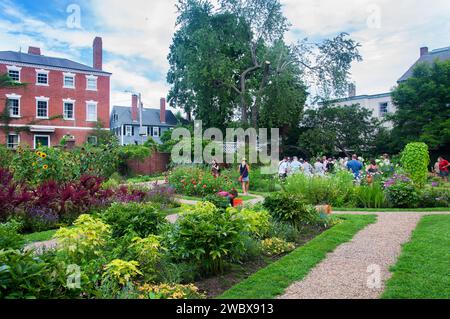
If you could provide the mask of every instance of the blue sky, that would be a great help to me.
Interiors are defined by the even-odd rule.
[[[113,73],[111,98],[113,105],[128,105],[130,99],[126,89],[142,92],[146,106],[155,107],[159,106],[159,98],[166,95],[169,88],[165,80],[168,67],[166,58],[175,28],[175,0],[82,0],[78,1],[64,0],[0,0],[0,50],[26,50],[31,45],[41,47],[44,55],[65,57],[88,65],[92,63],[92,42],[95,36],[102,36],[104,43],[104,69]],[[358,94],[367,94],[387,92],[395,85],[396,81],[418,57],[420,46],[428,46],[432,49],[450,46],[450,1],[446,0],[339,0],[282,0],[285,13],[293,26],[286,39],[291,43],[305,37],[316,40],[334,36],[340,32],[347,32],[362,45],[361,52],[365,61],[354,65],[352,71]]]

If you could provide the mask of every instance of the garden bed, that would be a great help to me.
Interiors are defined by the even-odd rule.
[[[230,269],[225,274],[201,280],[194,283],[198,288],[206,294],[207,298],[216,298],[235,285],[251,276],[262,269],[286,256],[288,254],[282,254],[272,257],[262,256],[251,261],[240,264],[230,265]],[[323,233],[327,229],[316,227],[305,227],[296,242],[296,248],[299,248]]]

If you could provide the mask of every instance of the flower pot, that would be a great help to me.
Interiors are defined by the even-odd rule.
[[[325,214],[329,215],[332,214],[332,206],[330,205],[320,205],[315,207],[319,214]]]

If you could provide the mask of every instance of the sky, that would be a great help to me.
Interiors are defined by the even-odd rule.
[[[92,66],[92,42],[97,35],[103,38],[104,54],[103,69],[113,74],[111,81],[111,105],[131,105],[131,96],[126,91],[141,92],[146,107],[159,107],[159,98],[167,96],[169,86],[166,81],[166,75],[169,67],[167,57],[175,27],[176,15],[175,0],[48,0],[44,1],[28,0],[0,0],[0,51],[27,51],[28,46],[39,46],[44,55],[66,58]],[[358,94],[375,94],[389,92],[397,81],[418,58],[420,47],[428,46],[430,50],[450,46],[450,0],[339,0],[281,0],[284,12],[292,25],[286,36],[286,42],[293,43],[306,37],[316,42],[335,36],[341,32],[346,32],[363,46],[359,49],[365,61],[352,65],[352,78],[356,85]]]

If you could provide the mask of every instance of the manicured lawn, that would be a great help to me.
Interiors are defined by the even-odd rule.
[[[382,298],[387,299],[450,299],[450,215],[437,215],[424,217],[413,234],[412,240],[404,246],[403,251],[396,265],[392,267],[393,277],[388,281],[387,286]]]
[[[49,230],[47,231],[34,233],[25,235],[25,240],[27,244],[37,242],[39,242],[51,240],[51,239],[56,232],[58,230]]]
[[[333,211],[352,212],[437,212],[450,212],[450,207],[436,208],[418,208],[414,209],[412,208],[408,209],[388,208],[381,208],[377,209],[369,208],[334,208],[333,206]]]
[[[219,297],[219,299],[272,299],[280,295],[293,283],[301,280],[319,263],[331,252],[335,250],[338,246],[352,239],[356,233],[363,229],[368,225],[376,221],[376,216],[372,215],[361,215],[353,216],[343,215],[341,217],[344,221],[323,233],[308,243],[276,262],[261,270],[242,282],[232,288]]]
[[[127,179],[127,183],[132,183],[130,184],[139,183],[143,183],[155,181],[164,180],[165,178],[166,177],[162,175],[158,175],[156,176],[140,176]]]

